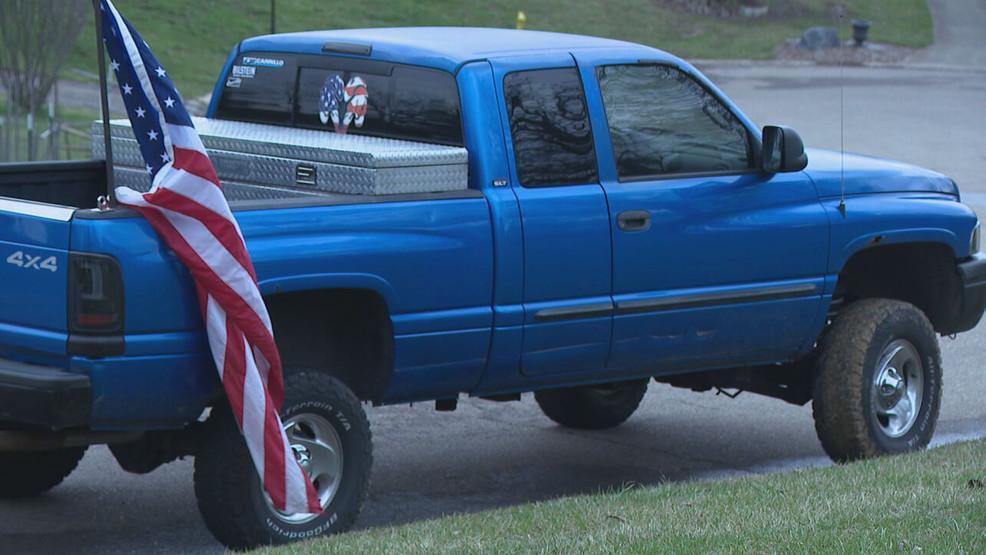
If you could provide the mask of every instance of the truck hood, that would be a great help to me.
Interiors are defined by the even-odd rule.
[[[911,192],[940,193],[952,195],[958,197],[958,190],[954,182],[946,176],[936,172],[910,164],[863,155],[845,153],[844,164],[845,195],[860,194]],[[815,183],[820,198],[838,197],[841,192],[842,169],[843,165],[842,154],[837,151],[810,148],[806,150],[808,158],[808,165],[805,171]]]

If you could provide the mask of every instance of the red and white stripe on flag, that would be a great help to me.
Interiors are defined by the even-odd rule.
[[[317,514],[322,511],[316,491],[308,476],[295,459],[278,414],[283,398],[283,374],[271,324],[241,232],[232,214],[214,168],[170,78],[132,26],[123,18],[109,0],[101,0],[103,39],[152,183],[150,191],[143,193],[124,187],[115,189],[116,201],[140,212],[193,275],[204,317],[210,349],[230,404],[260,478],[275,507],[289,513]]]

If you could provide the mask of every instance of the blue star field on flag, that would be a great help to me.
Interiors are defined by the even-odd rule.
[[[194,127],[179,94],[167,72],[153,54],[147,44],[128,21],[124,20],[136,48],[143,60],[134,60],[128,55],[124,38],[121,34],[115,18],[111,16],[106,2],[101,2],[101,14],[104,31],[104,42],[110,61],[110,68],[119,86],[122,99],[131,121],[134,134],[145,162],[145,168],[152,180],[165,164],[174,159],[171,144],[167,144],[162,125],[173,124]]]

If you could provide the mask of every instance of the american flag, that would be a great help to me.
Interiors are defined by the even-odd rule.
[[[117,201],[140,212],[193,274],[215,365],[259,476],[276,509],[289,513],[316,514],[322,511],[319,498],[308,476],[295,459],[278,414],[283,398],[283,374],[269,316],[263,301],[241,231],[228,206],[214,168],[171,79],[140,36],[109,0],[101,0],[102,36],[152,186],[146,194],[122,186],[114,191]]]

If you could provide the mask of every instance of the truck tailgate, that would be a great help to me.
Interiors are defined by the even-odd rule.
[[[12,346],[41,348],[49,351],[59,343],[64,354],[64,336],[67,326],[67,282],[70,223],[75,208],[12,199],[0,197],[0,350]],[[34,341],[25,342],[26,336],[34,336]]]

